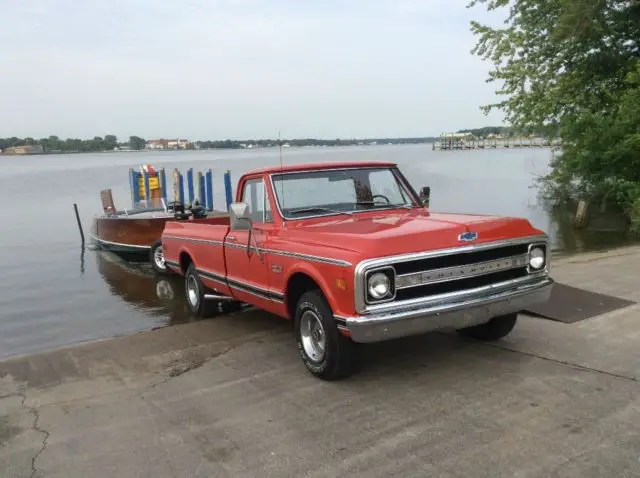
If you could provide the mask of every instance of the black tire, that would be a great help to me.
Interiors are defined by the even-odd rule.
[[[188,307],[195,316],[200,318],[211,317],[218,314],[218,301],[212,300],[205,300],[204,296],[207,290],[199,276],[194,265],[190,264],[187,269],[185,276],[185,295]]]
[[[161,275],[169,275],[170,272],[167,267],[162,252],[162,241],[156,241],[152,246],[150,250],[149,257],[150,262],[155,272]]]
[[[337,380],[348,377],[354,372],[356,359],[355,344],[352,340],[342,335],[338,329],[331,309],[323,294],[318,290],[312,290],[303,294],[296,307],[295,320],[295,333],[298,350],[301,358],[306,367],[314,376],[326,380]],[[309,338],[303,339],[303,326],[311,321],[315,321],[317,317],[324,336],[324,350],[320,357],[315,358],[308,353]]]
[[[517,320],[517,313],[510,314],[493,318],[489,322],[468,328],[457,330],[461,335],[478,340],[485,341],[496,341],[501,339],[508,335],[515,327]]]

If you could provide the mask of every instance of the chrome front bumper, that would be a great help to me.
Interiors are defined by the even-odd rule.
[[[456,297],[435,302],[427,300],[423,303],[409,307],[401,306],[370,314],[351,317],[340,317],[344,322],[344,326],[350,333],[353,340],[362,343],[377,342],[444,329],[459,329],[484,323],[495,317],[521,311],[535,304],[548,301],[554,281],[546,276],[530,282],[507,288],[468,294],[464,298]]]

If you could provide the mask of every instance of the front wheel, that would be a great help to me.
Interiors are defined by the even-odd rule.
[[[483,324],[458,330],[461,335],[478,340],[485,341],[496,341],[501,339],[508,335],[514,328],[517,321],[517,313],[513,313],[507,315],[495,317],[488,322]]]
[[[338,329],[330,307],[322,293],[317,290],[311,290],[302,295],[296,307],[295,326],[296,342],[301,359],[307,368],[314,376],[326,380],[335,380],[347,377],[352,374],[355,367],[355,345],[352,340],[342,335]]]

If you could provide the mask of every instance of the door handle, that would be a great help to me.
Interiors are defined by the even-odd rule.
[[[231,242],[235,242],[237,237],[233,236],[228,235],[226,239]]]

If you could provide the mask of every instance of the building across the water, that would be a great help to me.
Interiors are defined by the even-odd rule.
[[[38,154],[42,154],[45,152],[42,145],[22,145],[20,146],[8,147],[1,153],[7,155],[21,155]]]
[[[148,140],[146,143],[146,149],[188,149],[190,145],[190,141],[187,139],[155,139],[153,140]]]

